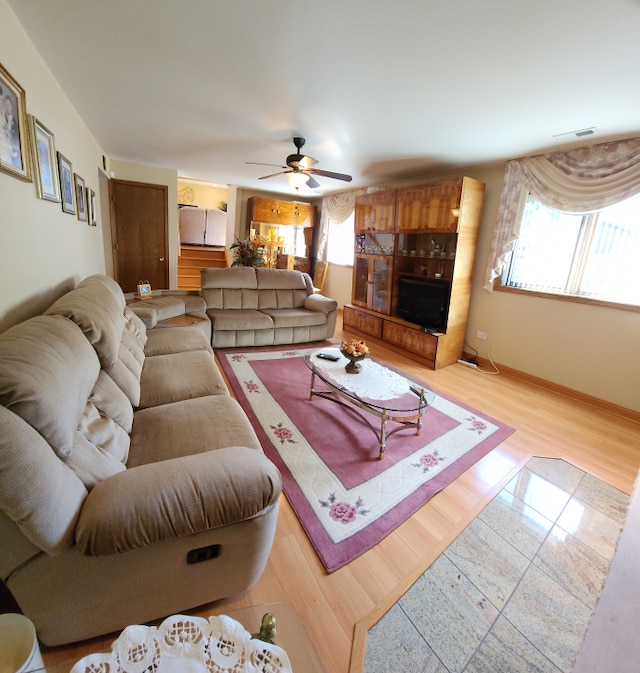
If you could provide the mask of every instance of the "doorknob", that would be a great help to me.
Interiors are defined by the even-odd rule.
[[[165,261],[165,257],[159,257],[158,260],[159,262],[163,262]]]

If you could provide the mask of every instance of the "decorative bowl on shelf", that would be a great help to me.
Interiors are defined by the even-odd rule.
[[[369,356],[369,349],[366,343],[363,340],[354,339],[342,342],[340,349],[342,355],[350,361],[345,367],[345,372],[352,374],[358,374],[361,370],[361,366],[360,362]]]

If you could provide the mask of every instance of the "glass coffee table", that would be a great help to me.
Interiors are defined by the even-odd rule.
[[[379,444],[379,458],[384,459],[387,438],[408,426],[415,427],[417,435],[421,433],[423,415],[435,398],[435,394],[430,390],[417,385],[408,379],[370,358],[361,361],[361,368],[357,374],[345,372],[345,367],[350,361],[340,353],[339,348],[328,347],[319,349],[304,357],[305,365],[311,370],[311,377],[309,399],[320,397],[341,405],[361,419],[374,432]],[[391,420],[399,426],[389,431],[386,424]],[[316,389],[316,377],[326,386],[322,389]],[[373,424],[370,417],[379,418],[379,423]],[[337,360],[323,358],[318,356],[328,356]]]

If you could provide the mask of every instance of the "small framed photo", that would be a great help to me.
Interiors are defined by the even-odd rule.
[[[150,298],[152,296],[151,287],[148,281],[140,281],[137,287],[137,294],[140,299]]]
[[[33,116],[29,116],[29,121],[35,186],[38,198],[49,200],[55,202],[60,202],[60,191],[53,134],[37,119]]]
[[[77,210],[77,216],[78,220],[86,222],[88,220],[87,209],[86,186],[83,178],[81,178],[78,174],[74,173],[75,194]]]
[[[96,199],[96,195],[94,190],[87,188],[87,194],[88,216],[89,217],[88,224],[91,226],[97,226]]]
[[[28,147],[28,122],[26,108],[26,95],[24,90],[0,63],[0,170],[25,181],[31,181],[30,153]]]
[[[71,162],[58,151],[57,153],[60,187],[61,193],[62,209],[65,213],[76,214],[75,204],[72,166]]]

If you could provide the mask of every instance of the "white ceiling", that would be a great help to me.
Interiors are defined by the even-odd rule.
[[[640,135],[640,3],[636,0],[392,0],[59,0],[51,2],[8,0],[44,60],[109,157],[176,168],[181,176],[285,193],[294,192],[283,176],[267,180],[257,179],[278,169],[244,164],[248,161],[281,164],[295,149],[290,138],[299,134],[308,140],[304,150],[319,161],[317,168],[351,174],[355,187],[507,159],[566,146]],[[349,184],[319,177],[321,189],[300,191],[300,197],[344,189]],[[573,135],[553,136],[594,126],[597,134],[579,140]]]

